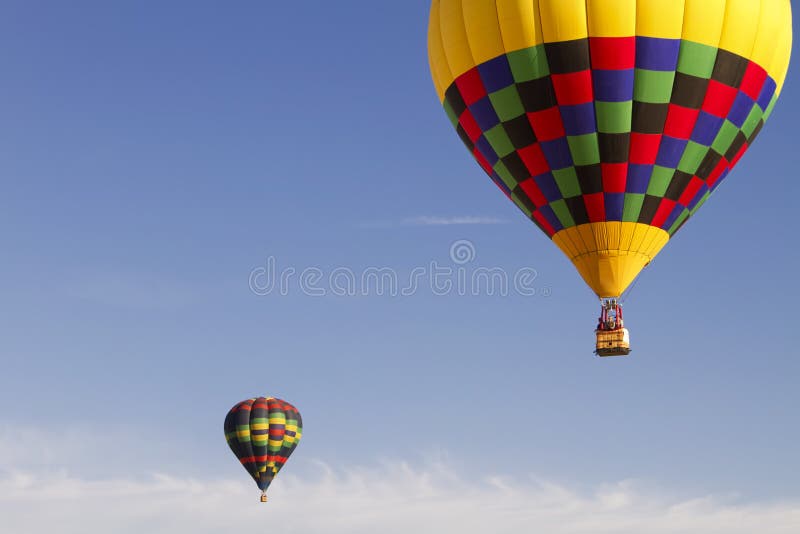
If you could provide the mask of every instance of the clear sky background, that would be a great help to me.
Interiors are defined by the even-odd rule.
[[[544,525],[553,509],[567,510],[549,526],[587,520],[567,532],[602,531],[590,522],[613,516],[624,525],[689,513],[689,521],[727,517],[700,530],[747,528],[746,519],[790,530],[800,522],[798,291],[798,88],[792,68],[779,105],[754,147],[720,189],[647,270],[626,303],[626,319],[635,349],[629,359],[601,360],[592,356],[597,303],[565,256],[501,194],[465,151],[442,111],[429,76],[426,49],[428,1],[361,2],[184,2],[6,1],[0,9],[0,493],[2,514],[19,521],[17,532],[44,532],[59,520],[63,532],[95,532],[77,519],[91,515],[137,531],[196,532],[215,524],[263,522],[264,508],[253,510],[258,491],[226,447],[221,426],[227,409],[241,399],[267,393],[294,402],[305,418],[304,440],[272,488],[275,520],[291,509],[299,532],[366,532],[380,524],[393,533],[399,507],[409,530],[466,532],[484,520],[498,532]],[[250,274],[274,256],[278,269],[393,268],[401,280],[433,261],[454,268],[449,248],[457,240],[470,240],[477,257],[465,267],[535,268],[537,295],[436,295],[424,284],[412,295],[308,296],[294,280],[287,294],[256,295],[249,286]],[[488,502],[504,510],[459,527],[447,521]],[[49,517],[28,522],[47,492],[53,502]],[[211,501],[178,498],[191,491]]]

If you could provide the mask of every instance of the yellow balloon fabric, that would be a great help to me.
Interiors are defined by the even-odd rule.
[[[428,40],[430,66],[436,91],[451,123],[470,152],[498,186],[563,251],[592,290],[601,298],[619,297],[676,232],[700,208],[748,150],[772,112],[786,78],[792,45],[792,14],[789,0],[432,0]]]

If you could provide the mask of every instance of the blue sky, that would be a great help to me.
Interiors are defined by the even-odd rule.
[[[304,415],[306,435],[284,474],[311,481],[320,475],[320,462],[345,472],[397,461],[419,469],[441,460],[466,487],[484,487],[487,477],[542,478],[580,490],[631,479],[689,496],[736,495],[746,503],[800,501],[797,454],[800,363],[794,329],[800,261],[796,236],[798,87],[792,69],[775,113],[756,144],[724,185],[647,270],[626,304],[626,321],[635,351],[630,359],[606,361],[591,356],[597,302],[564,256],[495,188],[465,151],[440,108],[429,76],[426,52],[427,0],[388,3],[346,2],[206,2],[5,2],[0,21],[0,249],[0,360],[0,450],[26,450],[0,466],[0,473],[61,470],[84,482],[146,477],[153,471],[196,480],[230,480],[252,489],[221,437],[224,414],[237,400],[270,393],[295,403]],[[450,245],[459,239],[471,242],[477,255],[467,267],[535,268],[536,296],[436,296],[425,286],[411,296],[311,297],[293,286],[287,295],[257,295],[249,288],[250,273],[274,257],[281,269],[394,268],[403,277],[433,261],[452,267]]]

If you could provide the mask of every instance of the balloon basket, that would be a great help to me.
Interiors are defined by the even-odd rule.
[[[600,330],[596,331],[596,347],[595,354],[601,357],[626,356],[631,353],[629,333],[627,329],[622,328],[617,330],[607,331]]]
[[[260,497],[260,502],[262,503],[266,503],[268,502],[268,498],[266,494],[262,494]]]

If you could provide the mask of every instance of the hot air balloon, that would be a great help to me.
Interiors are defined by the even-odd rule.
[[[596,352],[602,356],[629,354],[630,347],[622,319],[620,297],[648,264],[724,180],[756,138],[772,112],[787,74],[792,37],[790,0],[433,0],[430,15],[428,46],[433,81],[447,116],[464,144],[497,186],[560,248],[601,301],[602,313],[598,323]]]
[[[295,449],[302,435],[302,419],[297,409],[285,401],[271,397],[260,397],[239,402],[227,414],[224,424],[225,437],[229,446],[244,467],[253,478],[262,492],[260,502],[267,502],[266,492],[271,483]]]

